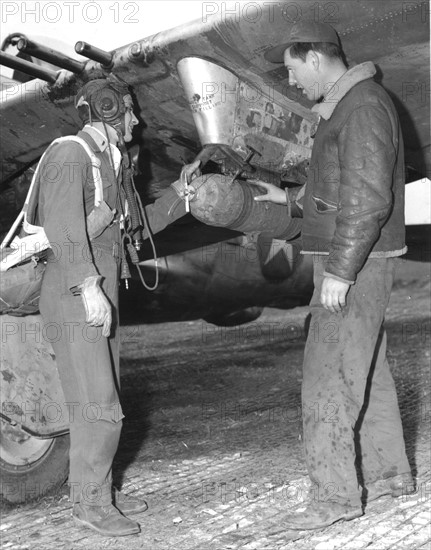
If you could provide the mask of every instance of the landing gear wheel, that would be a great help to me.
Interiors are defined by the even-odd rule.
[[[31,436],[20,429],[11,425],[4,421],[0,421],[0,496],[9,503],[22,503],[33,500],[58,489],[66,480],[68,473],[69,447],[69,434],[49,439],[39,439]]]

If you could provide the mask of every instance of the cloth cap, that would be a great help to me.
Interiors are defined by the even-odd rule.
[[[301,21],[292,26],[285,42],[266,51],[264,54],[265,59],[274,63],[282,63],[284,60],[284,54],[285,50],[295,43],[310,43],[323,42],[337,44],[339,47],[340,43],[337,33],[333,27],[328,24],[310,21]]]

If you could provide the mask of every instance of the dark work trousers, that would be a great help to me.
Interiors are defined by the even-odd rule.
[[[113,308],[111,336],[107,338],[102,335],[102,327],[93,327],[85,324],[85,312],[82,297],[72,295],[66,284],[66,275],[55,260],[49,261],[44,276],[40,304],[40,308],[47,335],[50,331],[49,324],[55,324],[60,336],[51,341],[55,353],[58,370],[69,415],[71,444],[69,481],[72,501],[97,506],[111,504],[112,462],[117,449],[121,431],[123,417],[118,394],[119,364],[118,285],[118,261],[112,256],[112,242],[109,251],[94,248],[94,263],[102,278],[102,287]]]
[[[304,356],[302,394],[303,420],[303,433],[306,461],[315,499],[359,506],[361,495],[355,463],[356,450],[364,484],[411,471],[406,455],[397,397],[394,383],[386,357],[386,334],[383,327],[383,321],[393,282],[395,264],[392,258],[368,259],[348,293],[346,306],[343,312],[334,314],[323,308],[319,300],[325,266],[325,256],[315,256],[314,261],[314,293],[310,304],[311,320]],[[354,438],[354,429],[359,434]]]

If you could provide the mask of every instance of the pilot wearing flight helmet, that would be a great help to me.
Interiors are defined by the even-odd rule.
[[[74,521],[104,535],[117,536],[136,534],[140,531],[139,524],[127,516],[147,509],[145,501],[127,496],[112,486],[112,464],[121,433],[123,415],[119,399],[119,338],[118,305],[119,269],[122,256],[121,226],[128,221],[125,192],[121,184],[124,144],[131,141],[134,127],[139,122],[133,112],[133,101],[127,83],[112,75],[107,78],[88,81],[76,94],[75,105],[84,125],[77,136],[54,141],[44,155],[39,170],[38,221],[43,227],[51,246],[41,291],[40,308],[44,323],[60,326],[60,337],[52,342],[65,399],[70,404],[70,462],[69,481]],[[153,232],[159,231],[185,212],[184,206],[171,208],[172,204],[185,204],[177,198],[181,194],[179,182],[175,182],[156,203],[147,208],[147,215]],[[183,167],[183,175],[197,171],[197,163]]]

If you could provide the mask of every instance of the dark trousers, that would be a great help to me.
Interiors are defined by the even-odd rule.
[[[96,265],[103,278],[102,287],[113,308],[113,325],[110,338],[103,337],[101,333],[102,327],[90,327],[85,322],[85,310],[81,296],[73,296],[68,289],[64,272],[55,261],[48,263],[43,282],[40,304],[40,308],[46,330],[49,331],[49,324],[54,323],[59,330],[60,337],[51,342],[55,353],[58,370],[69,416],[71,445],[69,481],[72,501],[98,506],[111,504],[112,462],[117,449],[121,431],[123,417],[118,394],[119,363],[118,290],[118,265],[112,255],[98,250]]]
[[[317,500],[334,501],[359,507],[361,494],[355,464],[357,450],[364,484],[411,471],[406,455],[397,397],[394,383],[386,357],[386,334],[383,327],[383,321],[392,286],[394,274],[394,260],[390,258],[368,260],[359,274],[356,283],[349,289],[346,309],[338,314],[332,314],[321,306],[320,297],[325,261],[323,256],[317,256],[314,261],[314,279],[315,289],[310,306],[312,316],[304,356],[302,396],[304,442],[306,462]],[[355,445],[354,429],[359,439]]]

